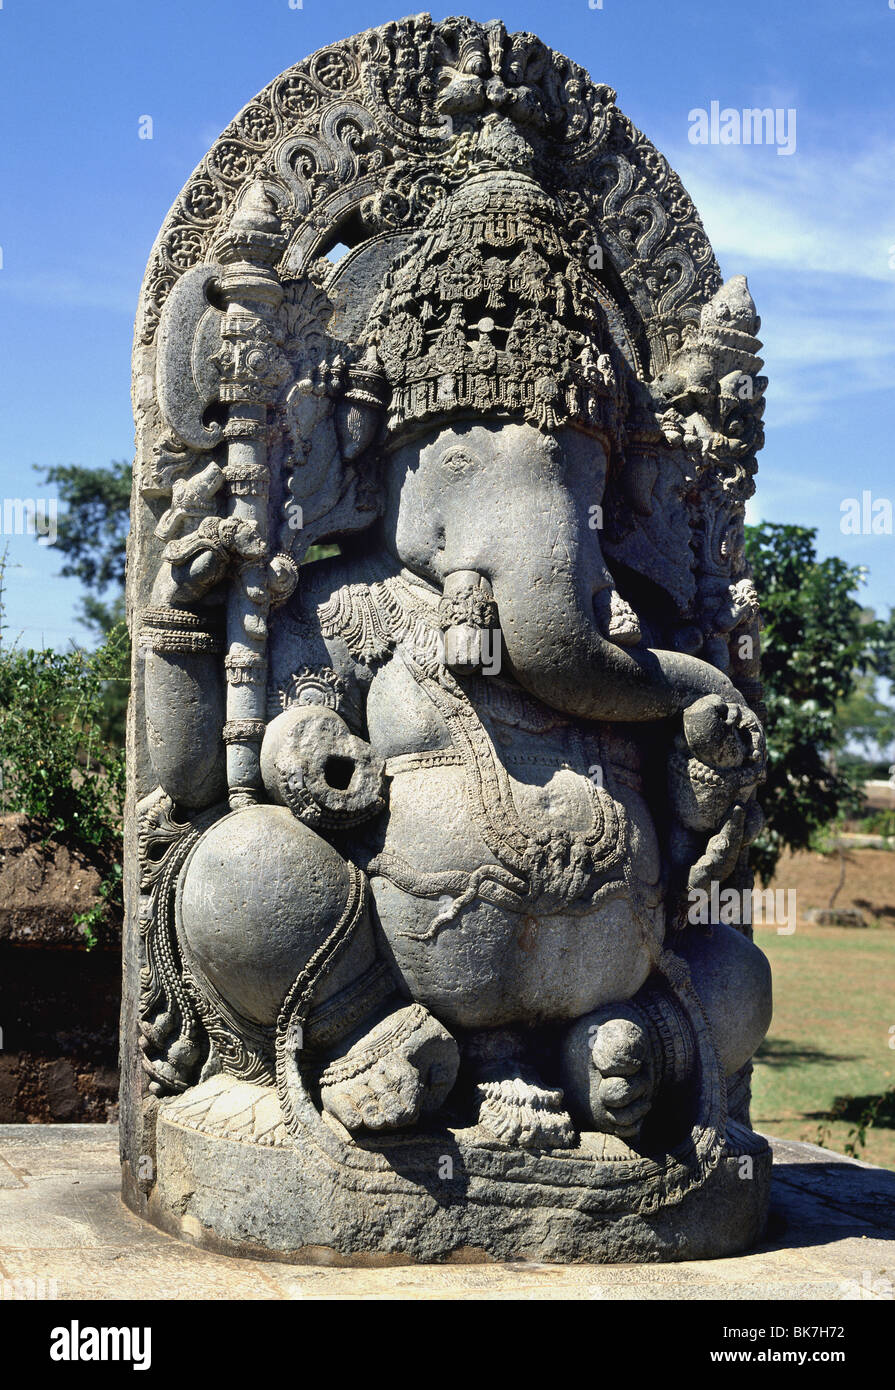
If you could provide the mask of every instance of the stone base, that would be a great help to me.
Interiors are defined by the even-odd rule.
[[[752,1248],[763,1232],[770,1191],[771,1152],[763,1138],[730,1122],[725,1144],[708,1157],[684,1150],[660,1158],[641,1158],[601,1135],[582,1135],[579,1148],[538,1152],[509,1150],[471,1130],[399,1136],[358,1145],[338,1126],[321,1125],[330,1141],[298,1147],[288,1138],[275,1090],[219,1076],[160,1106],[157,1117],[157,1177],[143,1213],[164,1231],[220,1253],[308,1264],[384,1265],[416,1262],[533,1260],[563,1263],[680,1261],[728,1256]]]
[[[380,1299],[474,1301],[517,1299],[620,1303],[709,1301],[719,1307],[736,1304],[745,1319],[750,1301],[770,1299],[784,1303],[841,1300],[893,1303],[892,1244],[895,1234],[895,1174],[807,1144],[770,1140],[774,1153],[771,1213],[765,1236],[754,1251],[726,1259],[642,1265],[549,1264],[540,1262],[405,1264],[394,1267],[341,1267],[229,1258],[168,1237],[127,1209],[119,1199],[122,1173],[115,1125],[0,1125],[0,1259],[3,1299],[35,1298],[35,1287],[58,1299],[139,1301],[204,1300]],[[139,1208],[142,1194],[134,1187],[129,1200]],[[793,1321],[817,1322],[808,1310]]]

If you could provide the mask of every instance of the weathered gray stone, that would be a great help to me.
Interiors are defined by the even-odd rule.
[[[177,200],[151,257],[138,317],[134,391],[138,445],[129,592],[135,652],[122,1109],[126,1199],[162,1227],[226,1250],[311,1258],[676,1260],[734,1253],[759,1238],[767,1208],[771,1154],[748,1126],[748,1063],[770,1020],[769,971],[747,934],[690,925],[693,896],[749,889],[748,846],[762,823],[754,798],[764,770],[756,595],[743,558],[742,521],[763,433],[757,314],[742,276],[724,285],[694,209],[669,166],[616,108],[614,94],[535,39],[492,24],[415,17],[344,41],[284,73],[237,117]],[[338,542],[338,555],[305,563],[317,541]],[[335,265],[325,254],[338,241],[351,248]],[[144,1081],[133,1066],[138,1028]]]
[[[827,925],[864,928],[868,925],[863,913],[858,909],[809,908],[805,912],[805,919],[817,925]]]
[[[179,1299],[240,1298],[544,1299],[717,1301],[768,1299],[892,1302],[895,1297],[891,1254],[895,1223],[895,1174],[804,1144],[774,1140],[771,1222],[757,1249],[734,1257],[669,1264],[552,1264],[542,1261],[414,1264],[406,1257],[378,1254],[348,1268],[317,1251],[318,1264],[224,1257],[205,1248],[215,1235],[185,1217],[181,1230],[187,1239],[175,1242],[134,1217],[117,1199],[118,1167],[114,1133],[108,1125],[0,1125],[0,1249],[5,1299],[34,1297],[34,1285],[59,1299],[170,1300],[174,1289]]]

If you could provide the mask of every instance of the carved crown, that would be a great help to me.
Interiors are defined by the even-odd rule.
[[[556,199],[523,173],[502,170],[476,174],[431,209],[414,251],[387,280],[364,329],[365,367],[377,366],[389,383],[388,432],[393,441],[417,425],[455,415],[517,414],[548,430],[568,421],[603,437],[608,449],[617,442],[622,406],[621,358],[602,307],[599,286],[562,231],[564,212]]]
[[[743,286],[722,287],[718,267],[693,204],[666,160],[615,105],[615,92],[530,34],[510,34],[502,24],[418,16],[378,27],[322,50],[281,74],[235,118],[188,181],[159,235],[147,269],[136,330],[134,377],[139,485],[153,507],[170,497],[174,482],[197,475],[224,440],[223,416],[240,352],[256,378],[238,388],[268,398],[271,531],[295,558],[312,542],[364,529],[378,512],[377,481],[369,465],[370,418],[383,414],[395,439],[446,414],[505,411],[546,426],[569,421],[615,445],[624,428],[624,467],[610,472],[602,550],[641,583],[661,582],[672,602],[675,639],[690,651],[709,633],[722,661],[730,639],[714,592],[742,579],[742,518],[760,439],[764,379],[757,376],[757,319]],[[243,338],[231,304],[229,340],[222,333],[219,287],[246,290],[254,297],[255,318]],[[247,248],[255,265],[250,276],[238,256]]]

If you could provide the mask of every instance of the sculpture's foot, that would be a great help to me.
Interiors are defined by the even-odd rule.
[[[344,1056],[331,1063],[320,1077],[320,1098],[322,1107],[350,1131],[398,1129],[415,1124],[421,1116],[438,1110],[455,1083],[460,1053],[452,1035],[420,1005],[414,1004],[391,1014],[351,1047]]]
[[[562,1090],[544,1087],[530,1067],[520,1060],[520,1044],[513,1034],[499,1030],[495,1032],[475,1035],[468,1045],[466,1053],[473,1072],[473,1097],[478,1109],[478,1127],[501,1143],[529,1148],[561,1148],[574,1146],[577,1135],[566,1109]]]
[[[580,1113],[582,1121],[600,1132],[635,1142],[655,1097],[659,1078],[648,1021],[635,1006],[626,1004],[604,1007],[579,1020],[570,1031],[563,1048],[563,1073],[568,1095]]]

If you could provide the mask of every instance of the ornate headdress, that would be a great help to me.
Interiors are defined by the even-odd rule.
[[[262,475],[221,461],[226,439],[219,408],[242,393],[245,430],[266,436],[271,522],[280,521],[275,543],[296,563],[317,540],[341,539],[370,526],[383,502],[373,458],[378,445],[390,449],[441,421],[508,416],[548,428],[566,421],[602,439],[610,456],[601,547],[608,562],[668,596],[666,643],[688,651],[704,648],[747,689],[754,673],[733,637],[744,625],[742,517],[760,444],[764,389],[754,308],[743,281],[723,282],[693,203],[667,162],[616,106],[614,92],[530,34],[510,34],[502,24],[416,16],[333,45],[281,74],[225,131],[173,207],[150,260],[138,324],[135,375],[139,485],[147,499],[172,498],[162,527],[171,542],[187,518],[219,510],[224,480],[232,496]],[[233,286],[258,310],[247,318]],[[243,254],[254,264],[244,284]],[[223,314],[221,289],[234,301]]]
[[[520,416],[546,430],[569,422],[604,439],[608,451],[617,445],[625,410],[624,366],[600,300],[598,283],[562,231],[566,216],[558,200],[525,172],[491,170],[474,174],[432,208],[411,249],[388,278],[369,315],[363,337],[366,348],[361,367],[381,373],[388,385],[387,429],[390,445],[442,418],[496,414]]]

